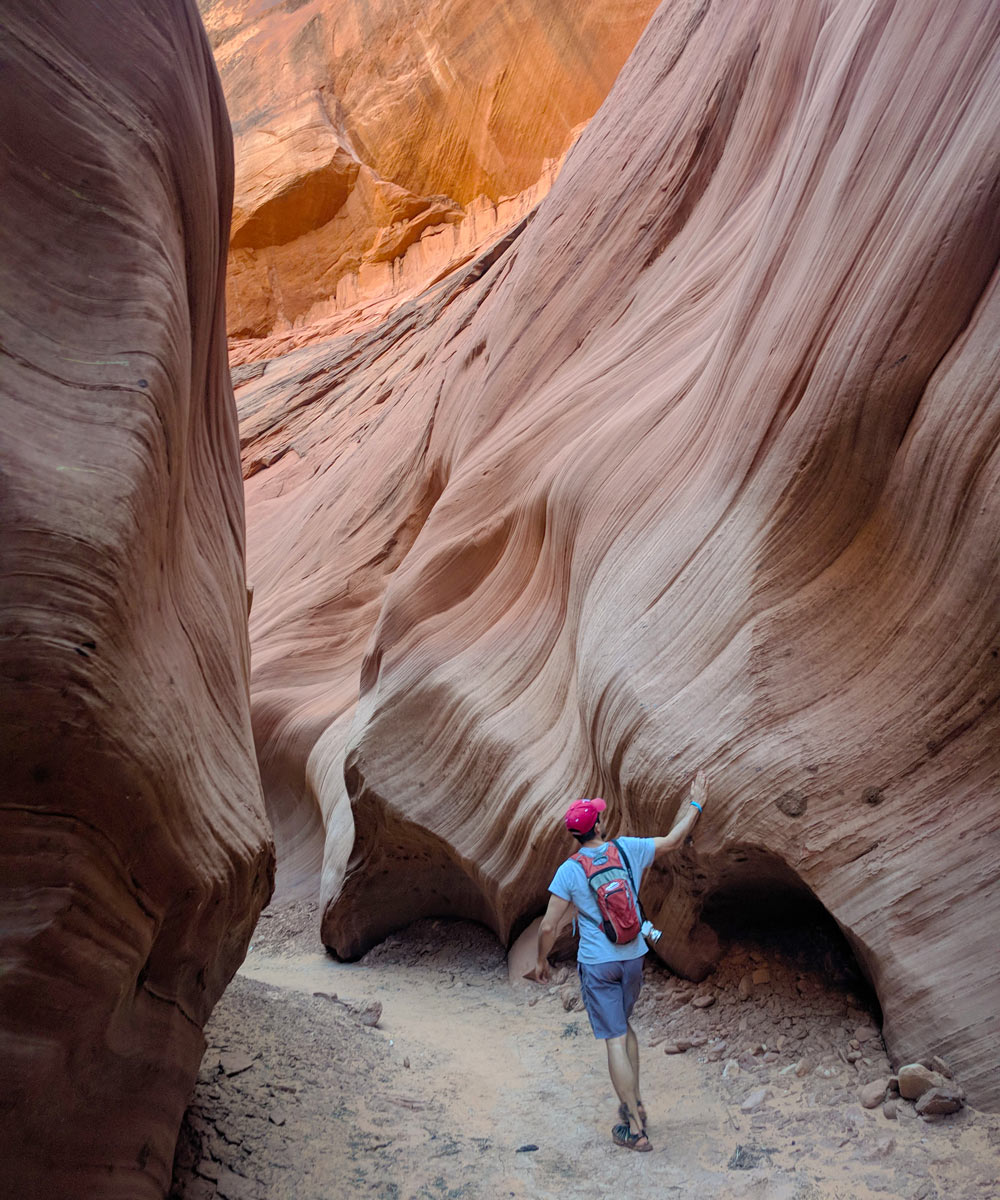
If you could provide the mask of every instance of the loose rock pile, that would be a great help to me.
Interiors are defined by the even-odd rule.
[[[732,945],[708,980],[695,985],[672,975],[650,955],[647,961],[646,984],[634,1015],[645,1031],[647,1044],[673,1056],[696,1050],[702,1063],[722,1065],[717,1069],[728,1096],[746,1114],[764,1109],[777,1092],[787,1092],[794,1083],[804,1086],[802,1103],[809,1107],[859,1103],[865,1109],[881,1108],[887,1120],[916,1115],[928,1121],[961,1110],[966,1096],[940,1057],[902,1067],[893,1074],[881,1035],[878,1005],[844,948],[832,933],[817,927],[806,940],[790,931],[773,932],[761,940]],[[566,1011],[581,1007],[576,973],[565,967],[553,975],[551,993],[557,993]]]
[[[361,961],[369,967],[380,964],[419,965],[448,973],[469,973],[470,967],[485,980],[505,981],[507,977],[506,952],[491,932],[482,926],[469,922],[443,918],[428,918],[416,921],[406,929],[390,935],[366,954]]]
[[[275,1200],[292,1195],[311,1200],[320,1193],[295,1178],[303,1143],[316,1138],[329,1143],[346,1173],[376,1142],[358,1121],[359,1080],[373,1081],[385,1072],[389,1043],[367,1022],[364,1006],[343,1004],[331,994],[306,995],[288,992],[236,976],[209,1026],[210,1041],[178,1141],[170,1200]]]
[[[964,1090],[953,1080],[950,1068],[939,1058],[933,1058],[929,1064],[920,1063],[910,1064],[900,1068],[897,1075],[888,1081],[889,1090],[898,1092],[903,1099],[915,1101],[916,1113],[926,1117],[938,1116],[956,1112],[963,1107],[965,1099]]]
[[[741,1140],[728,1165],[734,1171],[769,1165],[798,1172],[820,1188],[838,1186],[833,1163],[843,1172],[845,1160],[864,1191],[927,1200],[960,1200],[990,1194],[996,1172],[984,1180],[970,1164],[968,1179],[956,1184],[972,1124],[983,1128],[972,1137],[1000,1146],[1000,1128],[994,1119],[964,1107],[964,1092],[940,1057],[892,1069],[880,1031],[881,1015],[876,1001],[835,930],[811,927],[785,930],[748,929],[746,940],[732,943],[713,974],[697,985],[674,976],[650,954],[635,1018],[642,1044],[672,1056],[695,1054],[704,1071],[714,1076],[731,1135]],[[527,1003],[558,999],[568,1011],[580,1006],[576,972],[570,966],[554,976],[548,992],[527,992]]]

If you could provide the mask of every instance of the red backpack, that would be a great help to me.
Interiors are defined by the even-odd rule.
[[[623,944],[633,941],[639,935],[642,922],[629,863],[617,841],[611,841],[602,852],[592,857],[581,853],[572,856],[572,860],[578,862],[583,869],[596,900],[602,919],[601,928],[610,941],[615,944]]]

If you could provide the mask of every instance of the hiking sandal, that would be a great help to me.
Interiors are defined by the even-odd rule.
[[[618,1112],[621,1122],[629,1124],[629,1111],[626,1103],[622,1101],[619,1106]],[[644,1128],[647,1121],[647,1113],[643,1102],[639,1099],[638,1104],[638,1118]]]
[[[644,1128],[637,1133],[631,1133],[628,1123],[613,1126],[612,1135],[614,1143],[619,1146],[640,1152],[650,1152],[652,1148]]]

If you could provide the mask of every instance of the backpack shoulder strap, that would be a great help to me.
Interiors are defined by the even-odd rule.
[[[629,878],[639,911],[641,918],[645,920],[645,914],[639,897],[639,893],[631,868],[629,860],[623,848],[616,838],[611,844],[614,845],[618,853]]]
[[[593,857],[579,853],[572,855],[569,861],[573,861],[578,863],[589,881],[592,875],[606,868],[607,864],[603,863],[595,869],[596,864]]]
[[[571,856],[570,861],[576,862],[580,865],[589,884],[592,872],[588,870],[588,864],[593,866],[593,859],[589,856],[578,853]],[[581,909],[577,907],[577,916],[587,920],[596,925],[600,928],[600,922],[595,919]]]
[[[634,877],[631,868],[629,860],[623,848],[617,839],[610,842],[615,848],[628,875],[633,890],[637,895],[637,890]]]

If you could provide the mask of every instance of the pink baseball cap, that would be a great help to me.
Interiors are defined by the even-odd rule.
[[[568,831],[572,833],[585,833],[593,829],[600,814],[606,810],[606,802],[600,798],[585,798],[574,801],[565,814],[565,822]]]

